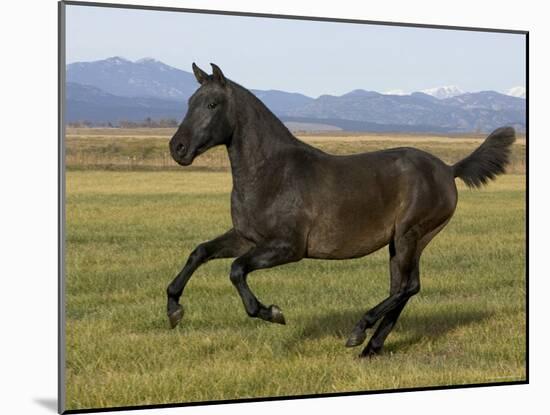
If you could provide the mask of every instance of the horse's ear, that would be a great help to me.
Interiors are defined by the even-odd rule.
[[[225,86],[227,81],[223,73],[219,67],[215,64],[211,63],[211,64],[213,71],[213,76],[214,80],[218,82],[223,86]]]
[[[199,84],[203,84],[209,77],[208,74],[201,69],[194,63],[192,65],[193,72]]]

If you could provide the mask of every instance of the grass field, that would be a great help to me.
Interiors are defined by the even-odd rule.
[[[277,303],[286,315],[286,327],[248,318],[228,276],[230,260],[215,260],[198,269],[181,299],[186,311],[182,324],[170,331],[165,314],[165,288],[186,260],[187,255],[199,243],[223,232],[230,227],[229,200],[231,177],[227,171],[198,171],[162,169],[151,171],[104,171],[101,158],[95,166],[74,166],[67,171],[66,295],[66,383],[67,409],[72,409],[384,389],[525,380],[525,175],[507,174],[482,190],[470,191],[460,184],[459,206],[449,226],[427,247],[421,262],[422,291],[411,300],[386,343],[385,354],[370,360],[355,359],[361,349],[348,349],[343,346],[351,329],[363,312],[386,297],[389,285],[387,253],[385,249],[363,259],[343,261],[308,260],[250,274],[250,286],[265,304]],[[419,141],[416,147],[429,146],[453,159],[469,153],[456,142]],[[367,140],[338,143],[329,139],[323,144],[350,153]],[[524,163],[524,147],[515,150],[517,167]],[[119,146],[118,153],[130,150],[111,136],[111,144]],[[129,146],[152,137],[134,138]],[[397,137],[396,143],[409,140]]]
[[[141,128],[139,129],[69,129],[66,138],[66,167],[71,170],[95,169],[114,170],[181,170],[180,166],[173,161],[168,150],[168,141],[175,129],[162,128],[152,129]],[[380,150],[389,147],[411,146],[431,152],[448,163],[454,163],[477,148],[486,136],[475,134],[468,136],[439,136],[415,134],[383,134],[379,133],[342,135],[334,132],[299,135],[299,138],[333,154],[353,153]],[[226,150],[222,147],[217,147],[200,156],[187,170],[216,171],[229,170],[229,165]],[[511,163],[508,169],[510,173],[525,174],[525,138],[519,135],[511,155]]]

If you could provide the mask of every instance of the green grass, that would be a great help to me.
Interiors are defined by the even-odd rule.
[[[410,301],[396,327],[387,340],[384,354],[371,360],[357,360],[360,348],[348,349],[343,346],[350,331],[363,312],[387,296],[389,281],[386,249],[361,259],[342,261],[308,260],[250,274],[250,287],[265,304],[277,303],[286,315],[286,327],[248,318],[228,276],[231,260],[214,260],[200,268],[189,282],[182,300],[186,313],[179,327],[170,331],[165,314],[165,288],[179,270],[191,250],[200,242],[216,236],[230,228],[229,197],[231,178],[228,172],[180,171],[129,172],[71,171],[67,173],[66,383],[67,409],[72,409],[384,389],[525,380],[525,175],[506,175],[478,192],[460,187],[459,206],[451,222],[426,249],[421,262],[422,291]]]

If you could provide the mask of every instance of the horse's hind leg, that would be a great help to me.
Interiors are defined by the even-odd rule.
[[[401,313],[405,307],[409,299],[408,297],[404,301],[392,310],[385,314],[368,343],[361,353],[360,357],[368,357],[376,355],[381,352],[386,339],[394,327]],[[390,265],[392,280],[392,286],[389,295],[396,294],[401,290],[405,290],[408,280],[405,275],[401,273],[396,258],[390,258]],[[413,272],[417,274],[415,278],[419,279],[419,271],[418,262]],[[395,286],[393,283],[395,280]]]
[[[379,354],[381,351],[385,340],[393,328],[397,321],[408,300],[405,300],[403,303],[385,315],[365,348],[361,354],[362,358],[363,357]],[[395,248],[392,240],[390,243],[390,272],[391,278],[390,291],[390,295],[396,294],[403,288],[403,284],[406,282],[399,271],[398,264],[395,255]]]
[[[385,340],[393,328],[409,299],[420,290],[419,265],[420,255],[426,246],[448,222],[450,217],[434,229],[418,239],[411,231],[403,237],[397,239],[395,249],[390,245],[390,265],[391,281],[390,296],[378,305],[367,312],[355,327],[346,346],[355,346],[361,344],[366,337],[365,330],[374,326],[377,321],[383,316],[383,318],[368,344],[362,352],[361,357],[371,356],[380,353]]]
[[[390,331],[409,298],[417,293],[420,289],[419,271],[418,266],[419,258],[417,233],[413,230],[411,230],[402,236],[395,239],[395,255],[391,257],[390,264],[392,283],[389,297],[367,312],[359,321],[354,328],[346,344],[347,347],[352,347],[360,345],[366,338],[366,330],[373,327],[380,318],[387,316],[388,317],[379,334],[381,339],[383,333],[387,331],[386,336]]]
[[[380,353],[387,337],[391,332],[408,301],[406,298],[401,304],[391,311],[386,314],[383,318],[369,342],[362,352],[360,357],[369,357]],[[391,283],[390,294],[395,294],[406,287],[407,281],[401,273],[397,258],[392,254],[390,248],[390,261]],[[417,245],[417,265],[414,272],[419,273],[418,263],[421,253],[425,247],[448,222],[448,219],[445,222],[429,233],[420,239]]]
[[[368,357],[376,355],[380,353],[387,337],[392,330],[408,301],[408,299],[387,314],[383,318],[367,345],[363,350],[360,357]]]
[[[217,258],[229,258],[239,256],[246,252],[252,247],[251,243],[245,240],[237,234],[235,230],[232,229],[224,234],[210,241],[198,245],[189,256],[187,262],[183,268],[169,285],[167,289],[167,313],[171,327],[174,328],[181,320],[183,316],[183,309],[179,302],[180,298],[187,283],[195,271],[199,266],[212,259]]]

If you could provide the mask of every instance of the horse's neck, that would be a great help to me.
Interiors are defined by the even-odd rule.
[[[239,186],[255,182],[262,176],[276,174],[269,171],[270,162],[288,150],[299,148],[306,145],[293,136],[283,124],[263,105],[243,106],[238,110],[236,127],[228,149],[232,172],[234,185]]]

